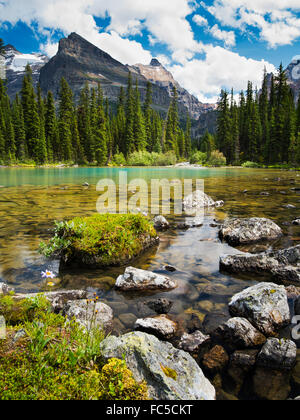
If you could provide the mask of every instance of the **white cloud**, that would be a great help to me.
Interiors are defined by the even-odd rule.
[[[276,70],[270,63],[245,58],[224,48],[204,44],[196,40],[191,26],[187,18],[195,13],[193,20],[197,25],[202,26],[217,39],[222,40],[227,49],[235,45],[235,31],[225,30],[224,26],[242,30],[251,27],[259,28],[262,38],[272,46],[288,44],[298,37],[300,29],[299,21],[292,11],[300,9],[299,0],[251,0],[251,7],[248,0],[214,0],[212,6],[201,4],[221,22],[210,29],[206,19],[197,12],[195,1],[183,0],[51,0],[44,1],[36,0],[0,0],[0,24],[7,21],[14,25],[20,20],[35,28],[38,24],[38,32],[44,34],[46,40],[40,48],[52,56],[56,52],[57,44],[53,44],[51,35],[56,29],[66,35],[72,32],[76,32],[123,63],[134,64],[138,63],[147,64],[151,61],[151,53],[144,48],[142,44],[129,38],[146,30],[151,47],[158,43],[166,45],[169,54],[159,57],[160,61],[174,73],[174,77],[187,89],[204,101],[216,101],[222,86],[228,89],[232,87],[237,91],[244,88],[248,79],[260,85],[264,65],[270,71]],[[104,30],[97,26],[95,17],[110,17],[109,27]],[[203,59],[194,58],[200,53],[204,55]]]
[[[282,45],[289,45],[300,37],[300,20],[295,13],[300,10],[300,5],[299,0],[281,0],[277,1],[271,0],[251,0],[251,2],[247,0],[214,0],[213,6],[206,6],[204,2],[200,4],[224,25],[246,30],[248,26],[258,28],[262,40],[266,41],[271,48],[275,48]]]
[[[196,14],[193,18],[193,20],[197,25],[201,27],[202,26],[208,26],[208,20],[202,16]]]
[[[232,47],[236,45],[236,41],[235,34],[233,31],[229,31],[221,30],[217,24],[216,24],[209,30],[210,34],[215,38],[219,40],[224,41],[225,46],[228,47]]]
[[[206,51],[206,58],[203,60],[192,60],[184,66],[177,65],[169,67],[177,81],[189,91],[199,98],[203,102],[215,102],[218,98],[221,88],[231,89],[233,86],[235,93],[245,88],[248,80],[251,80],[255,85],[260,86],[262,79],[264,67],[266,67],[268,72],[272,72],[276,70],[273,65],[263,60],[259,61],[248,59],[226,49],[221,47],[215,47],[211,45],[205,47]]]

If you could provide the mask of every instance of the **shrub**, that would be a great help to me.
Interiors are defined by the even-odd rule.
[[[140,152],[135,152],[130,155],[127,162],[129,166],[171,166],[176,164],[177,158],[175,152],[173,151],[166,152],[165,154],[161,153],[150,153],[146,151],[138,151]]]
[[[126,164],[126,160],[123,154],[124,153],[118,153],[120,154],[116,154],[113,159],[112,164],[116,166],[125,166]]]
[[[97,214],[93,216],[82,218],[79,217],[67,222],[56,223],[54,237],[46,244],[41,242],[40,249],[41,253],[47,257],[61,257],[65,263],[71,263],[75,262],[84,266],[104,267],[125,264],[134,257],[139,255],[145,248],[156,242],[157,234],[152,224],[147,218],[140,214],[135,215],[133,214],[122,215],[114,214]]]
[[[199,151],[198,151],[194,153],[191,158],[190,161],[191,164],[197,164],[201,165],[206,163],[207,159],[207,154]]]
[[[174,151],[170,151],[164,154],[157,154],[157,156],[154,163],[155,166],[171,166],[176,164],[177,163],[177,159],[176,155]]]
[[[259,164],[254,162],[248,161],[242,164],[243,169],[244,168],[259,168],[260,166]]]
[[[208,159],[208,164],[211,166],[217,167],[222,166],[226,166],[227,160],[226,162],[226,157],[220,151],[216,150],[211,153],[211,156],[209,160]]]
[[[153,166],[153,158],[152,154],[146,151],[138,151],[140,152],[135,152],[131,154],[128,158],[128,165],[131,166]]]

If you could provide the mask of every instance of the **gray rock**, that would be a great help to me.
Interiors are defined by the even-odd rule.
[[[26,338],[28,336],[27,332],[23,329],[19,329],[21,330],[17,331],[13,339],[13,344],[17,344],[18,342],[24,338]]]
[[[48,299],[51,305],[53,312],[58,313],[62,312],[64,309],[66,304],[71,301],[76,301],[88,298],[88,292],[83,290],[63,290],[61,291],[43,293],[43,296]],[[42,294],[19,294],[12,297],[16,300],[34,299]]]
[[[239,350],[235,352],[231,355],[231,357],[230,362],[231,366],[241,368],[250,368],[254,367],[256,363],[256,359],[258,354],[258,350]]]
[[[232,273],[246,273],[264,275],[269,275],[275,282],[290,283],[300,283],[300,245],[284,250],[273,252],[269,252],[258,254],[248,254],[228,255],[220,258],[220,269]]]
[[[155,335],[159,338],[166,339],[166,340],[171,339],[175,335],[177,328],[177,324],[173,321],[169,319],[166,315],[161,315],[154,318],[150,318],[138,319],[135,324],[135,330]]]
[[[186,213],[190,214],[194,214],[197,210],[210,207],[214,207],[216,204],[214,200],[203,192],[204,191],[197,190],[190,195],[186,198],[185,199],[183,203],[183,209]]]
[[[207,346],[210,342],[211,341],[210,336],[206,335],[204,335],[201,331],[197,331],[192,334],[188,334],[186,333],[182,336],[178,346],[181,349],[189,353],[197,353],[197,354]]]
[[[242,317],[247,319],[262,333],[267,336],[274,336],[278,330],[290,324],[291,318],[285,287],[270,283],[261,283],[249,288],[234,296],[229,303],[229,310],[233,316]]]
[[[233,246],[237,246],[243,244],[247,244],[257,242],[261,240],[271,240],[276,239],[281,236],[283,233],[280,227],[270,220],[261,218],[252,218],[250,219],[230,219],[226,221],[221,228],[219,234],[220,238],[225,241],[229,244]]]
[[[95,328],[102,329],[106,333],[112,332],[113,326],[113,312],[111,308],[107,305],[100,302],[95,303],[93,302],[88,303],[87,300],[81,300],[79,301],[69,301],[66,305],[64,311],[65,315],[70,319],[76,318],[74,319],[85,328],[89,330]]]
[[[154,400],[215,400],[216,396],[215,389],[205,377],[202,371],[195,361],[189,354],[175,348],[169,343],[159,341],[156,337],[140,332],[136,332],[119,337],[110,337],[106,339],[101,343],[100,350],[104,360],[108,360],[112,358],[117,358],[122,359],[124,355],[128,367],[133,373],[135,380],[139,382],[145,380],[148,386],[149,397]],[[167,374],[169,369],[175,376],[174,380]]]
[[[138,269],[132,267],[128,267],[125,271],[124,275],[119,276],[116,283],[115,287],[123,291],[138,291],[161,290],[171,290],[177,288],[177,283],[174,279],[151,272]]]
[[[154,301],[152,301],[146,302],[146,304],[149,308],[153,310],[158,314],[168,314],[170,311],[173,305],[173,302],[172,302],[167,299],[161,298]]]
[[[266,341],[266,337],[262,334],[255,328],[252,325],[246,318],[233,318],[228,321],[220,326],[218,328],[213,335],[226,344],[229,348],[234,349],[241,349],[254,348],[262,346]]]
[[[161,231],[169,229],[170,225],[168,221],[167,221],[165,217],[161,216],[156,216],[153,221],[154,225],[154,228],[159,231]]]
[[[3,283],[0,283],[0,295],[7,295],[12,292],[14,291],[14,289],[10,287],[5,283],[1,282]]]
[[[297,219],[292,222],[294,226],[295,225],[300,225],[300,219]]]
[[[297,348],[296,344],[292,341],[283,339],[271,338],[267,342],[262,349],[258,356],[257,361],[257,365],[264,368],[282,370],[289,370],[293,368],[296,362],[297,354]]]

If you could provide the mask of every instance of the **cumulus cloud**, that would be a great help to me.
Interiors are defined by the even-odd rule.
[[[209,31],[213,37],[219,40],[224,41],[225,46],[228,47],[232,47],[236,45],[236,41],[235,34],[233,31],[229,31],[221,30],[217,24],[213,26]]]
[[[300,37],[300,20],[297,16],[296,12],[300,10],[300,5],[299,0],[282,0],[278,1],[270,0],[251,0],[251,3],[247,0],[214,0],[213,5],[208,7],[203,1],[201,5],[223,24],[229,26],[245,30],[249,27],[254,27],[259,30],[261,39],[267,42],[270,48],[276,48],[277,46],[288,45]]]
[[[215,47],[210,45],[206,47],[206,58],[203,60],[192,60],[184,66],[176,65],[169,68],[174,75],[175,79],[203,102],[209,102],[214,103],[217,101],[221,87],[227,89],[234,88],[235,92],[245,89],[247,80],[251,80],[255,85],[260,86],[262,81],[263,73],[265,66],[268,72],[273,72],[276,70],[273,65],[263,60],[259,61],[242,57],[238,54],[221,47]]]
[[[245,58],[229,50],[236,42],[234,30],[244,30],[252,26],[259,29],[262,38],[272,46],[287,44],[298,37],[300,29],[299,21],[292,10],[300,9],[299,0],[279,0],[275,6],[273,0],[251,0],[251,7],[247,0],[213,0],[212,5],[202,4],[220,23],[210,28],[206,18],[199,13],[199,2],[188,0],[49,0],[42,2],[38,0],[26,0],[25,4],[20,0],[0,0],[0,24],[9,22],[13,25],[20,21],[25,23],[44,36],[41,42],[41,50],[52,56],[57,52],[57,45],[53,40],[52,33],[58,31],[65,35],[76,32],[123,63],[132,64],[140,63],[149,64],[152,54],[141,43],[133,39],[137,35],[147,35],[151,50],[158,44],[165,47],[163,53],[159,58],[174,74],[175,78],[187,89],[196,95],[201,101],[216,101],[221,87],[238,90],[244,88],[248,78],[259,85],[264,66],[270,71],[276,70],[270,63]],[[223,41],[225,48],[208,45],[196,40],[189,19],[209,32],[216,39]],[[105,28],[98,28],[95,17],[109,18],[109,26]],[[199,59],[197,54],[202,54],[203,58]]]

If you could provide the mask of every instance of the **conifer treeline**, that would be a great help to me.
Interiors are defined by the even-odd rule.
[[[108,101],[104,99],[100,84],[97,89],[90,89],[87,83],[82,90],[78,102],[74,103],[73,93],[65,79],[61,79],[58,104],[55,104],[52,92],[48,93],[47,97],[43,98],[40,86],[34,90],[31,67],[27,65],[21,92],[12,103],[6,93],[5,83],[0,80],[0,162],[9,163],[33,161],[39,164],[62,162],[72,162],[80,164],[89,163],[104,165],[110,162],[114,156],[122,153],[126,159],[131,153],[138,151],[145,151],[158,153],[172,151],[180,158],[188,158],[191,152],[191,123],[188,117],[186,131],[180,128],[178,115],[177,92],[175,87],[166,121],[152,107],[152,84],[148,82],[145,104],[141,104],[140,95],[137,83],[133,85],[132,75],[129,73],[127,90],[121,88],[116,114],[112,113]]]
[[[294,165],[300,165],[300,97],[296,107],[293,93],[288,83],[286,74],[281,64],[277,75],[272,77],[270,82],[265,69],[262,88],[260,92],[254,91],[252,83],[248,82],[246,97],[243,90],[240,94],[239,104],[234,99],[234,95],[222,90],[218,108],[217,145],[226,157],[228,164],[237,164],[247,161],[270,165],[274,164],[287,163]]]

